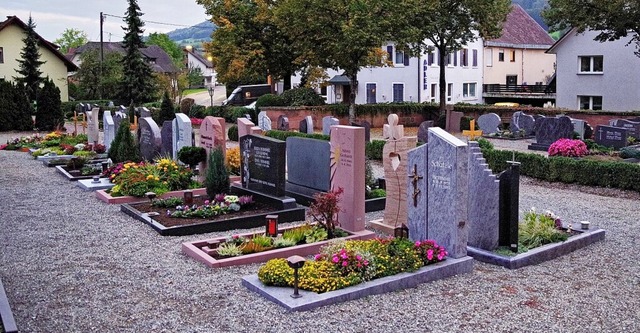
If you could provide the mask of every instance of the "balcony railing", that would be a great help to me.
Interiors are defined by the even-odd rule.
[[[520,95],[533,94],[556,94],[555,86],[543,85],[512,85],[490,84],[483,84],[483,93],[488,94],[516,94]]]

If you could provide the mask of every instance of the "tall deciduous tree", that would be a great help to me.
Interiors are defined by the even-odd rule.
[[[54,40],[54,43],[60,46],[60,52],[66,54],[70,48],[77,48],[87,43],[88,41],[88,35],[84,31],[76,29],[70,28],[65,29],[60,38]]]
[[[278,0],[278,6],[275,11],[279,27],[289,36],[295,49],[302,50],[301,56],[309,65],[342,70],[350,81],[351,93],[349,97],[349,121],[355,121],[355,101],[357,89],[357,74],[363,66],[383,66],[386,53],[382,49],[383,43],[394,40],[398,31],[404,26],[405,22],[401,14],[403,1],[381,0]]]
[[[42,73],[40,70],[40,66],[46,62],[40,61],[39,44],[38,36],[35,31],[36,25],[31,16],[30,16],[27,24],[27,28],[25,32],[26,36],[22,41],[24,45],[20,54],[22,59],[17,59],[19,66],[17,73],[21,76],[15,77],[17,82],[25,87],[30,101],[35,101],[40,85],[43,81]]]
[[[151,33],[148,37],[145,43],[147,45],[156,45],[162,48],[171,58],[175,65],[182,67],[181,65],[184,55],[182,50],[179,45],[169,38],[168,34],[158,33]]]
[[[440,107],[440,112],[443,113],[446,105],[446,96],[445,57],[450,53],[458,50],[468,43],[473,41],[480,37],[488,39],[496,38],[501,35],[502,25],[509,13],[511,1],[507,0],[408,0],[407,3],[412,10],[407,11],[412,28],[407,30],[401,41],[410,46],[414,52],[432,52],[437,50],[440,73],[439,77]]]
[[[44,84],[38,95],[35,126],[38,130],[50,131],[55,129],[64,125],[64,116],[61,108],[60,91],[48,77],[44,82]]]
[[[123,59],[123,76],[120,87],[120,98],[125,102],[132,102],[137,103],[146,102],[152,100],[154,96],[154,82],[151,68],[144,59],[140,49],[145,46],[142,37],[144,23],[140,18],[142,14],[136,0],[128,0],[129,4],[124,20],[128,26],[122,28],[125,32],[123,46],[125,49],[125,55]]]
[[[640,2],[636,1],[622,0],[609,0],[605,1],[589,0],[576,1],[574,0],[549,0],[549,7],[543,12],[543,16],[552,30],[563,30],[570,27],[577,28],[578,32],[582,32],[588,29],[600,31],[595,40],[600,42],[613,41],[631,35],[632,37],[629,43],[636,43],[636,50],[635,54],[640,57]]]
[[[119,86],[123,76],[122,55],[118,52],[108,52],[104,54],[104,60],[102,66],[102,74],[100,71],[100,62],[98,50],[87,50],[81,54],[81,58],[82,62],[77,72],[76,77],[79,81],[79,90],[78,97],[82,99],[99,99],[101,88],[102,92],[102,97],[106,99],[118,99]]]

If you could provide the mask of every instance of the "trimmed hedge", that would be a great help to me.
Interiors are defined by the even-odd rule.
[[[383,150],[384,144],[385,146],[386,141],[382,140],[371,140],[373,141],[367,143],[365,149],[365,153],[367,157],[368,158],[374,160],[382,160]]]
[[[600,161],[562,157],[553,157],[549,158],[538,154],[515,152],[515,160],[521,163],[520,171],[521,175],[553,182],[574,183],[589,186],[611,187],[626,190],[632,190],[640,192],[640,183],[637,178],[640,173],[640,165],[631,163]],[[482,149],[483,155],[493,172],[503,172],[507,167],[507,161],[512,159],[514,152],[505,150]]]

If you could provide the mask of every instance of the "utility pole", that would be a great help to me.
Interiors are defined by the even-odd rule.
[[[103,63],[104,59],[103,46],[103,27],[104,19],[103,12],[100,12],[100,77],[98,82],[99,88],[99,93],[100,99],[102,99],[102,95],[103,89],[101,81],[102,81],[103,75]]]

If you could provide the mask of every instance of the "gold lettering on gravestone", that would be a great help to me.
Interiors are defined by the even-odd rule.
[[[408,177],[412,179],[413,189],[413,194],[412,194],[414,202],[414,207],[417,207],[418,201],[418,196],[421,192],[421,190],[417,187],[419,179],[423,179],[423,176],[419,176],[417,172],[417,164],[414,164],[414,169],[413,174]]]

